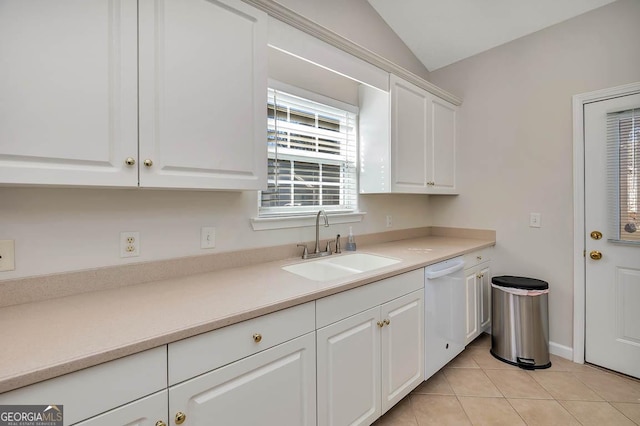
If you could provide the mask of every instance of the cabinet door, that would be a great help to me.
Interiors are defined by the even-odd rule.
[[[267,15],[239,0],[140,0],[140,161],[151,160],[152,166],[140,166],[140,187],[171,187],[217,189],[259,189],[266,184],[267,148],[266,142],[267,64]]]
[[[315,425],[316,418],[315,353],[315,333],[309,333],[305,335],[169,388],[169,414],[172,419],[179,411],[187,415],[183,426],[198,426],[215,424],[241,426],[270,425]]]
[[[389,302],[381,306],[381,317],[384,324],[381,339],[381,360],[382,366],[381,381],[382,403],[382,414],[388,410],[422,382],[424,378],[423,368],[424,364],[424,291],[419,290]]]
[[[432,127],[433,149],[432,154],[427,161],[427,165],[428,177],[430,169],[432,178],[431,192],[440,193],[451,193],[455,192],[455,173],[456,129],[457,109],[454,105],[436,97],[432,97],[431,109],[432,115]]]
[[[317,330],[317,372],[318,394],[318,425],[351,425],[370,424],[380,416],[380,328],[377,324],[380,319],[380,308],[376,307]]]
[[[480,327],[480,331],[487,331],[490,326],[491,320],[491,274],[489,264],[482,266],[479,273],[480,308],[479,317]]]
[[[431,96],[424,90],[412,84],[391,75],[391,128],[392,154],[393,192],[411,192],[422,193],[426,192],[426,183],[428,178],[426,166],[427,156],[432,152],[431,127],[431,115],[429,111],[431,103]]]
[[[155,426],[159,420],[169,425],[168,418],[168,392],[165,390],[141,399],[108,412],[77,424],[79,426]]]
[[[479,301],[478,286],[477,269],[475,268],[466,271],[465,281],[466,301],[466,342],[467,344],[479,335],[478,312]]]
[[[0,10],[0,183],[26,184],[136,186],[138,180],[137,165],[125,166],[126,157],[137,158],[137,0],[54,1],[33,0],[29,1],[3,1]]]

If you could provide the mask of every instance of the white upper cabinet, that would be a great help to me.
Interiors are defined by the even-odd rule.
[[[35,0],[31,1],[3,1],[0,5],[0,183],[13,184],[97,185],[110,186],[136,186],[138,182],[137,167],[124,164],[127,157],[137,158],[138,142],[137,113],[137,6],[136,0],[106,1]]]
[[[390,74],[390,90],[388,94],[372,87],[361,85],[359,94],[360,106],[361,180],[360,193],[412,193],[435,194],[456,194],[455,175],[455,163],[457,106],[435,96],[423,89]]]
[[[432,127],[432,152],[430,156],[427,156],[427,175],[431,177],[431,191],[435,193],[456,193],[456,183],[455,178],[456,168],[455,155],[456,145],[457,107],[448,102],[431,95],[431,111],[432,117],[431,121]]]
[[[238,0],[148,0],[42,1],[3,2],[0,10],[0,184],[53,184],[58,185],[216,189],[230,190],[259,189],[266,184],[266,155],[267,15]]]
[[[267,33],[267,15],[238,0],[140,0],[140,162],[140,187],[173,187],[231,189],[260,189],[266,182]]]

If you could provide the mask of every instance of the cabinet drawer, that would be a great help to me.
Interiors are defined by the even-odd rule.
[[[315,330],[315,302],[309,302],[294,307],[235,324],[177,342],[168,345],[168,365],[169,385],[175,384],[212,370],[229,363]],[[261,337],[258,342],[253,338],[258,333]]]
[[[165,345],[157,348],[109,362],[5,393],[0,395],[0,405],[15,404],[55,404],[64,406],[64,425],[72,424],[107,411],[166,388],[167,387],[166,370],[167,354]]]
[[[316,301],[316,327],[320,328],[342,319],[409,293],[416,290],[424,288],[424,268],[415,270],[360,287],[323,298]]]
[[[483,249],[468,253],[464,255],[465,269],[473,267],[481,263],[491,260],[492,255],[493,247],[488,247]]]
[[[110,411],[77,424],[76,426],[149,426],[156,425],[160,422],[168,423],[168,409],[167,405],[168,397],[168,391],[164,390]]]

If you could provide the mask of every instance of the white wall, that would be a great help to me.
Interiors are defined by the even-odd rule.
[[[550,341],[572,347],[573,266],[572,95],[640,80],[640,24],[640,0],[621,0],[604,7],[431,73],[433,83],[462,97],[460,148],[458,152],[458,181],[461,195],[457,197],[431,197],[433,225],[496,229],[498,235],[494,273],[531,276],[550,281]],[[529,212],[542,213],[542,227],[538,229],[528,227]]]

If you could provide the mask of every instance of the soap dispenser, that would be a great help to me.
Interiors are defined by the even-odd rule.
[[[352,227],[349,228],[349,233],[347,241],[345,248],[346,251],[356,251],[356,245],[352,229]]]

